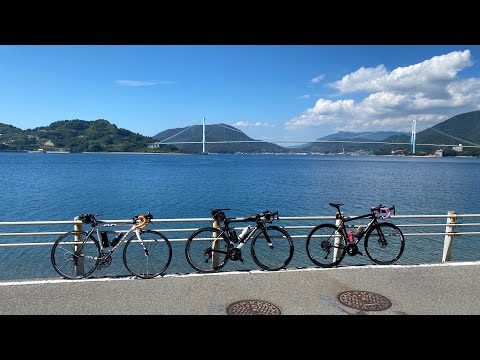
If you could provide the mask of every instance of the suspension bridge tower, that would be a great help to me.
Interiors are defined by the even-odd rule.
[[[203,118],[203,123],[202,140],[202,154],[206,154],[205,143],[205,118]]]
[[[415,152],[416,134],[416,120],[413,120],[412,123],[412,132],[411,137],[412,153],[414,156]]]

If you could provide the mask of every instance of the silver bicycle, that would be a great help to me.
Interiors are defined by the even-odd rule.
[[[74,231],[66,233],[57,239],[51,250],[51,261],[55,271],[65,278],[70,279],[81,279],[89,276],[98,268],[105,268],[111,264],[113,255],[124,242],[123,255],[123,261],[126,268],[131,274],[140,278],[153,278],[163,273],[169,265],[172,257],[172,249],[169,241],[161,232],[143,229],[149,224],[153,217],[150,212],[145,215],[138,215],[132,218],[132,227],[124,233],[119,233],[112,241],[108,240],[107,232],[99,230],[103,227],[117,226],[114,224],[100,224],[96,218],[99,214],[81,214],[78,218],[82,223],[91,225],[91,229],[87,231]],[[105,249],[111,247],[110,251]]]

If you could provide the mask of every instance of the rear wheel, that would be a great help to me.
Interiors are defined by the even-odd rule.
[[[92,236],[87,236],[87,232],[69,232],[58,238],[54,244],[51,251],[51,262],[56,272],[66,279],[80,279],[88,276],[96,269],[100,252],[100,247],[98,241]]]
[[[338,228],[331,224],[322,224],[313,228],[306,238],[306,252],[311,261],[318,266],[327,268],[336,266],[341,262],[345,255],[346,251],[346,242],[341,233],[337,232]]]
[[[401,256],[404,250],[405,243],[403,234],[397,226],[391,223],[379,223],[371,228],[365,236],[364,244],[367,256],[375,263],[381,265],[390,265],[395,263]]]
[[[206,228],[201,228],[192,233],[186,243],[185,254],[188,262],[191,267],[199,272],[206,273],[214,272],[219,270],[225,266],[228,260],[229,242],[225,234],[220,229],[212,227],[204,227]]]

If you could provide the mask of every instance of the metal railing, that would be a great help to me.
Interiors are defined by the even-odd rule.
[[[443,253],[441,261],[446,262],[451,261],[453,239],[462,236],[480,236],[480,214],[458,214],[454,211],[449,211],[446,215],[401,215],[391,216],[391,221],[401,229],[406,239],[420,236],[438,238],[443,237]],[[55,242],[27,242],[17,241],[8,243],[1,240],[7,237],[15,237],[54,236],[55,239],[66,232],[74,230],[73,225],[78,230],[83,227],[83,222],[76,220],[68,220],[66,221],[34,221],[0,222],[0,227],[11,228],[34,226],[40,227],[49,226],[61,226],[72,225],[72,228],[60,231],[52,231],[18,232],[0,232],[0,248],[11,247],[42,246],[52,246]],[[165,234],[172,243],[186,241],[189,234],[205,224],[186,227],[179,227],[175,224],[212,223],[212,218],[175,218],[173,219],[153,219],[150,227]],[[278,225],[283,226],[291,235],[293,240],[305,239],[312,228],[320,223],[327,222],[335,223],[335,216],[305,216],[285,217],[281,216]],[[127,226],[131,225],[131,220],[99,220],[99,223],[123,225]],[[419,222],[420,219],[436,220],[438,222]],[[439,228],[440,231],[433,232],[425,231],[434,228]],[[107,230],[111,233],[119,233],[123,230]],[[346,227],[355,227],[359,224],[351,224]],[[161,224],[165,226],[159,227],[154,227]],[[480,261],[480,252],[477,257]]]

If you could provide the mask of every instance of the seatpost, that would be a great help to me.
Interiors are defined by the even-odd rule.
[[[338,252],[341,241],[342,236],[340,232],[336,231],[335,236],[334,242],[334,246],[333,261],[336,262],[338,258]],[[336,226],[339,227],[342,225],[342,218],[344,214],[340,212],[337,212],[336,217]]]
[[[217,237],[218,232],[213,232],[212,235],[212,264],[212,268],[218,267],[219,263],[219,258],[220,254],[218,251],[220,248],[220,241],[222,241],[222,239],[216,239]],[[214,217],[213,226],[214,228],[219,229],[220,229],[220,222],[216,219]]]

